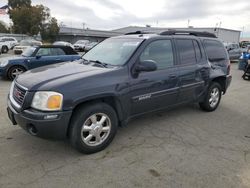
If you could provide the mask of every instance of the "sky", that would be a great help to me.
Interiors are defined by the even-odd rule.
[[[224,28],[240,30],[244,33],[241,35],[250,37],[250,4],[249,0],[169,0],[73,0],[69,1],[65,0],[32,0],[32,5],[42,4],[50,8],[52,16],[56,17],[59,23],[70,27],[83,28],[83,26],[93,29],[100,29],[109,30],[129,26],[141,26],[150,25],[153,27],[185,27],[189,26],[200,27],[213,27],[220,26]],[[9,23],[8,16],[0,16],[0,20],[2,20]],[[7,0],[0,0],[0,6],[7,4]]]

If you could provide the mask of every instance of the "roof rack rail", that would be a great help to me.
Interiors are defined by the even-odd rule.
[[[133,32],[125,33],[125,35],[129,35],[142,34],[152,34],[152,32],[140,31],[137,31]]]
[[[165,31],[160,33],[160,35],[191,35],[199,37],[206,37],[213,38],[217,38],[215,34],[207,32],[190,31],[186,30],[168,30],[170,31]]]

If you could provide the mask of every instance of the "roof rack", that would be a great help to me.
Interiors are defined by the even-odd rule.
[[[168,31],[165,31],[160,33],[160,35],[191,35],[199,37],[204,37],[217,38],[215,34],[207,32],[190,31],[185,30],[172,30]]]
[[[124,34],[126,35],[130,35],[143,34],[152,34],[152,32],[138,31],[134,31],[136,32],[131,32]]]

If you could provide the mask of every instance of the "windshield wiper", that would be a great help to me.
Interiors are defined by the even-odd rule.
[[[96,64],[101,65],[106,68],[107,68],[108,64],[106,63],[104,63],[98,60],[89,60],[89,62],[92,62]]]
[[[88,65],[90,63],[89,60],[86,59],[82,57],[81,60],[83,61],[80,63]]]

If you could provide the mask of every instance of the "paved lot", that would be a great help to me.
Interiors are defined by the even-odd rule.
[[[67,141],[50,141],[30,136],[17,126],[11,126],[6,113],[6,97],[11,82],[0,79],[0,187],[6,188],[11,187],[82,187],[179,187],[189,188],[200,187],[218,188],[241,187],[250,187],[250,83],[241,79],[241,74],[234,63],[232,67],[233,75],[233,82],[227,95],[223,97],[221,105],[216,112],[210,113],[203,112],[195,105],[178,108],[167,112],[146,116],[130,122],[128,126],[119,129],[118,133],[112,144],[105,150],[96,154],[88,155],[81,154],[72,149]]]

